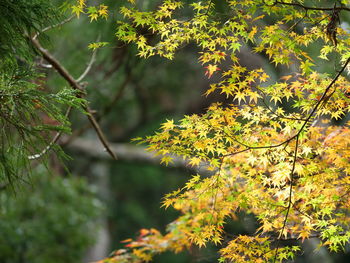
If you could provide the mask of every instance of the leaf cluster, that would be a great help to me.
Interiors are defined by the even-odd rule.
[[[199,48],[198,62],[203,65],[209,78],[215,74],[220,80],[213,83],[204,94],[208,96],[216,92],[226,95],[231,102],[227,104],[213,103],[204,114],[186,116],[176,124],[173,120],[167,120],[157,133],[140,140],[149,145],[147,149],[163,156],[162,162],[166,164],[172,161],[172,154],[183,157],[191,166],[206,165],[215,175],[207,177],[195,176],[182,188],[166,196],[162,205],[181,211],[181,216],[170,225],[165,236],[154,230],[143,231],[138,239],[126,241],[126,249],[117,250],[115,254],[103,262],[149,262],[153,255],[168,250],[178,252],[193,245],[204,246],[210,242],[224,246],[220,251],[222,262],[282,262],[294,258],[302,248],[282,241],[303,241],[309,238],[321,238],[321,244],[333,251],[340,251],[349,241],[349,190],[350,157],[349,122],[341,126],[330,125],[330,121],[346,118],[350,112],[349,80],[344,73],[348,71],[350,59],[350,33],[334,21],[335,14],[349,12],[346,1],[332,7],[309,6],[307,1],[273,1],[227,0],[228,11],[218,14],[213,1],[191,1],[165,0],[153,11],[145,11],[134,0],[120,10],[126,19],[119,22],[116,35],[119,40],[137,45],[139,56],[147,58],[155,54],[172,60],[178,50],[191,42]],[[291,67],[291,73],[274,80],[266,67],[249,69],[241,65],[238,54],[242,47],[249,47],[252,53],[266,57],[272,66]],[[240,211],[256,215],[259,226],[253,236],[243,235],[227,238],[224,228],[229,219],[235,219]],[[316,63],[318,59],[328,61],[336,54],[335,64],[341,69],[337,73],[330,75],[319,72]],[[190,17],[182,15],[181,8],[192,12]],[[310,48],[320,50],[316,56],[310,52]],[[228,69],[221,69],[229,63]],[[329,32],[332,27],[331,38]]]

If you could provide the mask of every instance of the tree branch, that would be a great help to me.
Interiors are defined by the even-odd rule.
[[[130,144],[122,143],[111,143],[110,146],[111,150],[117,154],[119,160],[135,163],[136,162],[153,164],[154,165],[160,165],[160,161],[163,156],[158,156],[153,152],[148,152],[145,147]],[[71,141],[67,148],[87,155],[91,157],[103,160],[110,160],[110,156],[106,153],[101,150],[101,145],[97,141],[79,138],[77,138],[73,141]],[[166,166],[172,168],[180,168],[189,171],[193,173],[199,173],[202,175],[207,176],[212,175],[215,171],[212,172],[207,170],[209,164],[202,163],[196,167],[192,167],[189,162],[180,157],[176,156],[172,156],[173,160]]]
[[[281,1],[276,1],[271,5],[269,6],[274,6],[278,4],[283,5],[294,6],[302,8],[306,10],[311,10],[328,11],[332,11],[334,10],[339,11],[343,10],[348,11],[350,11],[350,8],[348,7],[343,6],[337,7],[312,7],[303,5],[299,3],[289,3]]]
[[[98,49],[95,49],[92,54],[91,58],[86,68],[82,74],[76,79],[76,82],[80,83],[86,76],[89,72],[91,70],[92,66],[96,59],[96,54]],[[100,37],[98,37],[97,39],[97,43],[99,41]]]
[[[43,29],[39,32],[36,33],[33,37],[33,39],[36,39],[40,34],[52,29],[63,25],[71,21],[75,16],[73,15],[71,16],[57,24],[49,26]]]
[[[79,91],[80,94],[76,95],[80,97],[86,93],[84,89],[73,77],[54,56],[41,46],[37,39],[29,38],[33,44],[40,52],[46,61],[47,60],[57,71],[70,85],[73,89]],[[95,130],[97,135],[104,146],[106,151],[109,153],[112,158],[116,160],[117,158],[116,156],[110,148],[104,134],[101,129],[93,114],[92,110],[88,106],[84,104],[83,109],[88,113],[87,116],[92,126]]]
[[[308,125],[312,117],[322,104],[322,103],[327,101],[333,93],[327,96],[327,95],[329,91],[344,71],[350,62],[350,58],[349,57],[340,70],[337,74],[328,85],[325,90],[321,97],[317,102],[309,114],[306,119],[302,120],[305,122],[303,124],[296,134],[295,134],[284,141],[280,143],[272,145],[255,146],[251,146],[245,143],[241,142],[234,138],[233,139],[239,144],[247,148],[242,151],[245,151],[257,149],[266,149],[277,148],[287,144],[293,140],[299,137],[299,136],[307,125]],[[231,156],[237,154],[237,153],[233,152],[235,153],[228,154],[223,157],[229,156]]]
[[[294,137],[294,138],[300,135],[300,134],[308,123],[310,122],[310,120],[313,116],[313,115],[318,109],[321,105],[324,100],[327,99],[328,101],[329,97],[333,94],[331,94],[326,98],[328,92],[332,87],[344,71],[349,63],[350,62],[350,58],[348,58],[346,62],[344,64],[341,69],[328,85],[325,90],[321,97],[316,104],[312,110],[309,115],[304,122],[302,126],[298,132]]]
[[[279,234],[278,239],[278,240],[281,239],[282,236],[285,229],[290,211],[292,204],[293,185],[294,179],[294,175],[295,167],[297,159],[297,154],[299,143],[299,133],[296,137],[296,139],[294,153],[292,168],[290,174],[290,184],[288,202],[288,206],[286,210],[286,214],[284,220],[283,225]],[[280,243],[277,240],[277,245],[275,251],[274,258],[273,262],[275,263],[277,259],[278,252]]]
[[[100,122],[102,118],[110,112],[115,104],[122,96],[125,89],[131,78],[131,72],[130,70],[126,78],[115,95],[113,97],[111,101],[112,102],[109,102],[107,106],[102,109],[101,112],[97,112],[96,117],[96,121]],[[63,142],[61,142],[61,145],[65,145],[70,143],[73,140],[85,132],[89,126],[88,124],[76,130]]]

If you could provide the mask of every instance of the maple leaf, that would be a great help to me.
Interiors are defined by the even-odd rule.
[[[189,165],[194,166],[196,166],[200,164],[201,160],[200,158],[194,157],[190,159]]]
[[[207,70],[205,73],[206,77],[207,75],[210,79],[213,74],[214,73],[219,70],[221,69],[216,65],[210,64],[204,68],[208,69]]]
[[[161,126],[163,130],[170,130],[174,129],[175,125],[174,124],[174,120],[167,120],[167,122],[162,124],[162,126]]]
[[[264,72],[260,77],[260,81],[263,82],[267,81],[267,79],[271,78],[268,76],[270,75],[268,75]]]
[[[79,6],[74,6],[74,5],[70,8],[72,8],[72,13],[73,13],[79,18],[81,13],[83,13],[83,8]]]
[[[88,48],[94,50],[105,46],[109,44],[108,42],[93,42],[95,43],[90,43],[88,46]]]
[[[99,7],[98,14],[103,17],[106,18],[107,18],[108,14],[108,9],[107,11],[108,7],[105,5],[101,4]]]
[[[161,163],[160,161],[161,165],[163,163],[167,166],[169,163],[173,163],[173,158],[170,156],[165,156],[161,158]]]

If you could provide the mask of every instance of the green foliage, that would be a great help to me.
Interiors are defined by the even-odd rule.
[[[22,187],[21,192],[14,195],[2,190],[0,194],[0,261],[4,263],[21,263],[25,262],[40,263],[69,263],[78,262],[84,254],[89,246],[93,244],[96,236],[97,226],[97,218],[101,216],[102,208],[100,201],[96,198],[95,193],[85,180],[73,177],[65,178],[58,176],[50,175],[45,172],[35,172],[32,177],[30,184]]]
[[[38,34],[45,25],[52,24],[58,16],[50,1],[36,0],[21,0],[17,1],[7,0],[1,0],[0,19],[1,26],[0,33],[0,182],[2,186],[12,184],[16,180],[22,177],[22,172],[30,173],[30,160],[33,156],[43,157],[39,154],[49,145],[54,132],[69,132],[69,123],[66,116],[62,112],[62,106],[81,107],[83,100],[76,97],[76,92],[65,88],[55,94],[51,94],[44,88],[44,84],[41,80],[44,76],[36,72],[33,63],[33,58],[35,54],[35,50],[30,43],[29,37]],[[58,146],[52,145],[54,149],[58,150]]]
[[[12,66],[16,63],[16,59],[27,60],[31,58],[34,50],[28,43],[27,37],[41,30],[45,25],[49,25],[57,18],[57,14],[54,10],[50,2],[51,1],[39,0],[1,0],[0,3],[1,6],[0,11],[0,22],[1,26],[0,31],[0,70],[3,71],[8,69],[12,70]]]
[[[28,74],[33,78],[33,73],[25,71],[14,71],[11,75],[8,73],[0,76],[0,122],[1,126],[0,137],[0,180],[1,184],[12,184],[14,180],[19,179],[24,169],[29,169],[31,156],[38,154],[49,145],[53,132],[69,132],[69,123],[61,110],[60,105],[67,105],[76,107],[80,107],[83,102],[83,100],[76,97],[76,92],[70,89],[63,89],[59,92],[55,94],[48,94],[41,90],[40,86],[29,81]]]

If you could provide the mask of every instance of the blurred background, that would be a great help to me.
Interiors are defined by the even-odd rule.
[[[77,111],[71,112],[72,134],[62,137],[59,142],[68,156],[65,160],[59,160],[54,154],[50,155],[48,169],[38,164],[33,169],[33,178],[10,196],[0,192],[1,215],[4,219],[0,221],[0,262],[9,263],[91,262],[107,257],[112,251],[124,245],[119,241],[135,237],[141,228],[155,228],[164,232],[166,225],[177,217],[176,210],[160,208],[162,196],[182,186],[196,170],[189,167],[182,161],[168,167],[163,166],[140,146],[131,142],[132,138],[153,134],[165,119],[179,120],[183,115],[203,113],[212,102],[233,103],[217,93],[208,97],[202,96],[210,83],[216,81],[215,76],[209,80],[204,76],[205,70],[197,61],[198,48],[191,44],[179,50],[176,58],[172,61],[157,57],[153,57],[146,60],[138,57],[136,48],[117,41],[114,35],[117,27],[118,10],[123,1],[105,0],[111,13],[109,19],[90,22],[87,17],[75,18],[61,26],[47,32],[49,38],[43,44],[67,69],[75,77],[80,76],[94,56],[91,69],[85,78],[88,101],[113,149],[119,158],[114,162],[104,150],[85,116]],[[175,255],[166,253],[155,258],[154,262],[216,262],[217,248],[210,246],[201,250],[194,248],[189,251]],[[302,255],[294,262],[349,262],[350,254],[334,255],[323,249],[317,250],[317,239],[303,243],[309,253]],[[231,234],[253,233],[258,225],[252,215],[241,214],[237,221],[230,222],[225,229]],[[45,61],[37,60],[40,70],[46,74],[46,89],[59,90],[68,84],[53,70],[46,67]],[[250,46],[242,47],[240,60],[247,68],[268,67],[268,58],[250,53]],[[275,80],[294,69],[281,67],[276,69],[271,67],[269,72]],[[94,52],[88,48],[89,43],[103,40],[109,45]],[[143,0],[143,9],[150,9],[160,1]],[[334,72],[335,64],[322,65],[321,71]],[[215,1],[219,12],[226,9],[224,1]],[[343,17],[341,22],[347,28],[350,17]],[[55,0],[59,7],[64,1]]]

